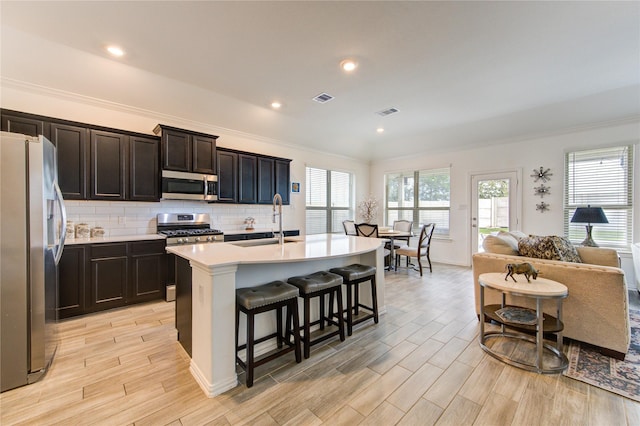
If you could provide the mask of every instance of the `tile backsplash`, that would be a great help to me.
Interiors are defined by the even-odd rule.
[[[67,219],[75,224],[86,223],[92,228],[99,226],[104,228],[106,236],[153,234],[157,232],[156,216],[160,213],[207,213],[211,215],[211,227],[227,232],[244,230],[246,226],[244,222],[246,217],[254,217],[256,229],[273,229],[278,225],[272,223],[272,205],[210,204],[192,201],[164,200],[156,203],[140,202],[82,201],[66,200]],[[295,224],[295,220],[288,213],[292,206],[283,206],[283,228],[288,229],[300,229]]]

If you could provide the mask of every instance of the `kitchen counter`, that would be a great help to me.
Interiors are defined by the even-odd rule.
[[[254,245],[243,246],[244,242],[230,242],[219,244],[195,244],[183,246],[172,246],[167,248],[168,252],[173,253],[205,268],[210,268],[227,265],[301,262],[311,260],[325,259],[365,253],[376,249],[385,240],[379,239],[355,237],[342,234],[321,234],[317,235],[290,237],[285,237],[285,245],[271,244],[260,245],[265,240],[256,240]]]
[[[81,238],[65,239],[65,245],[93,244],[106,243],[123,242],[134,241],[155,240],[159,240],[166,239],[166,237],[162,235],[156,234],[139,234],[135,235],[127,235],[117,236],[101,237]]]
[[[271,244],[271,240],[253,240],[212,244],[167,247],[167,251],[187,260],[191,270],[191,285],[189,289],[191,301],[191,360],[190,371],[207,396],[212,397],[235,387],[237,383],[235,352],[235,289],[254,286],[277,280],[286,280],[292,277],[356,263],[371,265],[377,267],[376,280],[379,312],[384,314],[384,270],[383,239],[357,237],[340,234],[322,234],[285,238],[285,245]],[[256,335],[268,335],[275,327],[275,320],[266,318],[256,324]],[[264,342],[256,347],[256,356],[275,348],[275,343]],[[359,294],[364,303],[370,302],[371,294],[364,286]],[[244,341],[244,317],[241,316],[239,343]],[[312,306],[312,316],[317,314],[317,306]],[[181,291],[182,282],[177,282],[177,292]]]

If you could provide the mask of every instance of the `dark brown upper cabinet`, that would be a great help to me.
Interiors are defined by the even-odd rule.
[[[238,154],[238,203],[247,204],[255,204],[257,201],[257,163],[258,159],[255,155],[245,154]]]
[[[89,130],[85,127],[74,126],[56,123],[50,123],[50,139],[57,148],[58,172],[58,183],[61,189],[64,199],[87,199],[88,163],[88,151]]]
[[[43,134],[57,147],[58,173],[58,181],[64,199],[90,199],[111,200],[160,201],[160,138],[152,135],[146,135],[55,118],[40,116],[12,110],[0,109],[0,119],[3,131],[17,132],[32,136]]]
[[[229,203],[238,203],[238,154],[234,152],[230,152],[222,149],[217,149],[218,186],[218,202]]]
[[[192,137],[192,171],[194,172],[206,174],[216,174],[216,137],[209,136],[205,136],[194,134]]]
[[[258,203],[263,204],[271,204],[275,193],[274,188],[274,159],[261,157],[258,160]]]
[[[216,174],[216,142],[217,136],[204,134],[162,125],[158,125],[154,130],[155,133],[161,136],[162,146],[162,168],[166,170],[201,173],[206,174]]]
[[[249,204],[272,204],[275,193],[280,193],[283,199],[283,204],[290,204],[290,195],[289,191],[290,183],[290,164],[291,160],[287,159],[256,154],[224,148],[217,148],[218,166],[218,202]]]
[[[130,136],[129,141],[129,170],[130,174],[128,199],[134,201],[158,201],[160,198],[160,142],[158,139],[134,136]]]
[[[90,198],[101,200],[126,200],[126,194],[128,170],[128,149],[129,137],[125,135],[116,133],[94,130],[90,130]]]
[[[291,160],[285,159],[274,159],[274,172],[275,192],[280,194],[282,196],[283,204],[288,205],[290,204],[290,164]]]
[[[49,133],[48,122],[41,117],[31,115],[17,112],[15,113],[3,110],[2,112],[0,128],[3,131],[22,134],[30,136],[34,136],[43,135],[49,139]]]

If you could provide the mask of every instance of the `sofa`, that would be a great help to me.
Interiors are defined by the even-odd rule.
[[[623,360],[630,346],[629,304],[624,272],[619,267],[619,258],[617,252],[612,249],[592,247],[572,247],[582,263],[527,257],[519,254],[523,239],[522,234],[487,236],[482,244],[486,252],[473,254],[473,270],[476,314],[480,314],[478,277],[483,273],[496,272],[506,272],[506,264],[529,262],[540,272],[540,276],[562,283],[568,287],[568,296],[563,303],[564,336],[579,341],[597,346],[603,354]],[[535,302],[530,298],[507,296],[506,303],[535,309]],[[485,304],[500,304],[502,294],[492,289],[485,289]],[[544,303],[544,311],[555,316],[555,303]]]

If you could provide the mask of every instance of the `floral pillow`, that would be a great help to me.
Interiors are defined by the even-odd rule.
[[[575,248],[567,238],[556,236],[531,236],[518,240],[518,251],[521,256],[543,259],[564,261],[566,262],[583,263]]]

